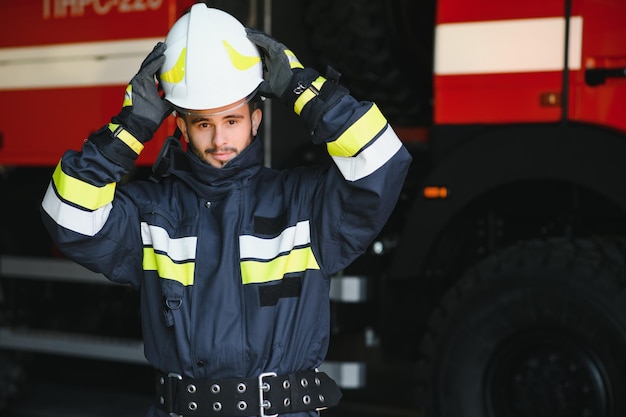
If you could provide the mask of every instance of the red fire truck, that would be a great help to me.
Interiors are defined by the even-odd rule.
[[[377,101],[414,156],[414,166],[393,216],[369,251],[334,280],[331,295],[336,302],[329,366],[335,365],[342,386],[358,389],[384,385],[390,402],[406,398],[420,417],[625,416],[626,410],[626,299],[626,99],[626,2],[619,0],[579,0],[504,2],[481,0],[394,1],[350,0],[268,1],[246,3],[247,16],[266,16],[258,22],[274,22],[276,37],[305,39],[307,49],[291,45],[305,63],[331,65],[344,74],[342,81],[359,98]],[[105,1],[11,1],[9,13],[1,13],[0,62],[0,166],[1,170],[0,347],[6,350],[38,351],[139,362],[135,296],[58,258],[38,222],[38,205],[53,168],[64,149],[79,147],[77,140],[106,122],[119,108],[121,90],[145,54],[181,12],[182,3],[171,0]],[[346,336],[362,333],[365,352],[376,349],[376,365],[388,373],[371,378],[369,356],[358,349],[341,349]],[[272,119],[283,114],[273,105],[265,138],[272,138]],[[310,149],[293,149],[302,161],[315,161]],[[299,16],[281,27],[271,14]],[[155,153],[142,155],[141,165],[148,169],[159,146],[150,147]],[[63,314],[61,304],[86,313]],[[92,339],[70,339],[67,334],[90,334]],[[164,126],[156,141],[163,140],[173,126]],[[271,151],[294,144],[268,143]]]

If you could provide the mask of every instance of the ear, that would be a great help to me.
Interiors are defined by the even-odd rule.
[[[253,111],[251,115],[252,135],[255,136],[257,135],[257,132],[262,119],[262,110],[258,108]]]
[[[187,130],[187,126],[185,121],[184,118],[180,116],[176,118],[176,121],[177,125],[181,132],[186,143],[189,143],[189,139]]]

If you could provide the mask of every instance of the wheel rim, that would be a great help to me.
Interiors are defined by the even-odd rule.
[[[596,356],[579,341],[557,330],[531,331],[516,335],[501,346],[487,369],[486,407],[492,417],[543,417],[560,416],[605,417],[610,409],[610,400],[608,381],[604,368]]]

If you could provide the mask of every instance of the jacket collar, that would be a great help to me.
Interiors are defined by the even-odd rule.
[[[221,168],[217,168],[204,162],[192,152],[187,152],[178,146],[170,149],[170,173],[186,183],[200,195],[213,198],[223,195],[228,192],[234,187],[245,185],[248,179],[262,167],[263,153],[262,141],[255,136],[249,145],[238,155]]]

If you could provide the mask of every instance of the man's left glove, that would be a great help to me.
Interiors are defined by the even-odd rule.
[[[120,125],[127,129],[136,139],[142,143],[149,141],[167,116],[172,113],[173,109],[172,105],[160,96],[155,80],[155,76],[165,61],[164,53],[166,46],[163,42],[159,42],[141,64],[140,70],[131,80],[126,89],[123,105],[121,112],[110,120],[113,125]]]
[[[349,93],[347,89],[337,84],[339,74],[332,69],[333,78],[329,79],[320,76],[318,72],[311,68],[304,68],[293,52],[284,45],[264,32],[246,27],[247,37],[260,48],[263,53],[268,79],[262,82],[259,87],[259,94],[268,97],[278,97],[302,117],[314,143],[320,143],[327,140],[326,133],[318,130],[321,118],[327,111],[338,103],[343,97]]]
[[[247,37],[262,50],[265,58],[264,62],[267,69],[268,79],[262,82],[259,87],[259,93],[265,97],[274,98],[280,98],[292,105],[297,97],[290,97],[289,90],[294,88],[294,75],[296,75],[296,81],[302,81],[308,85],[318,77],[317,72],[310,70],[305,79],[302,79],[304,74],[299,74],[303,70],[303,66],[292,51],[287,48],[286,46],[262,31],[251,28],[246,28]]]

